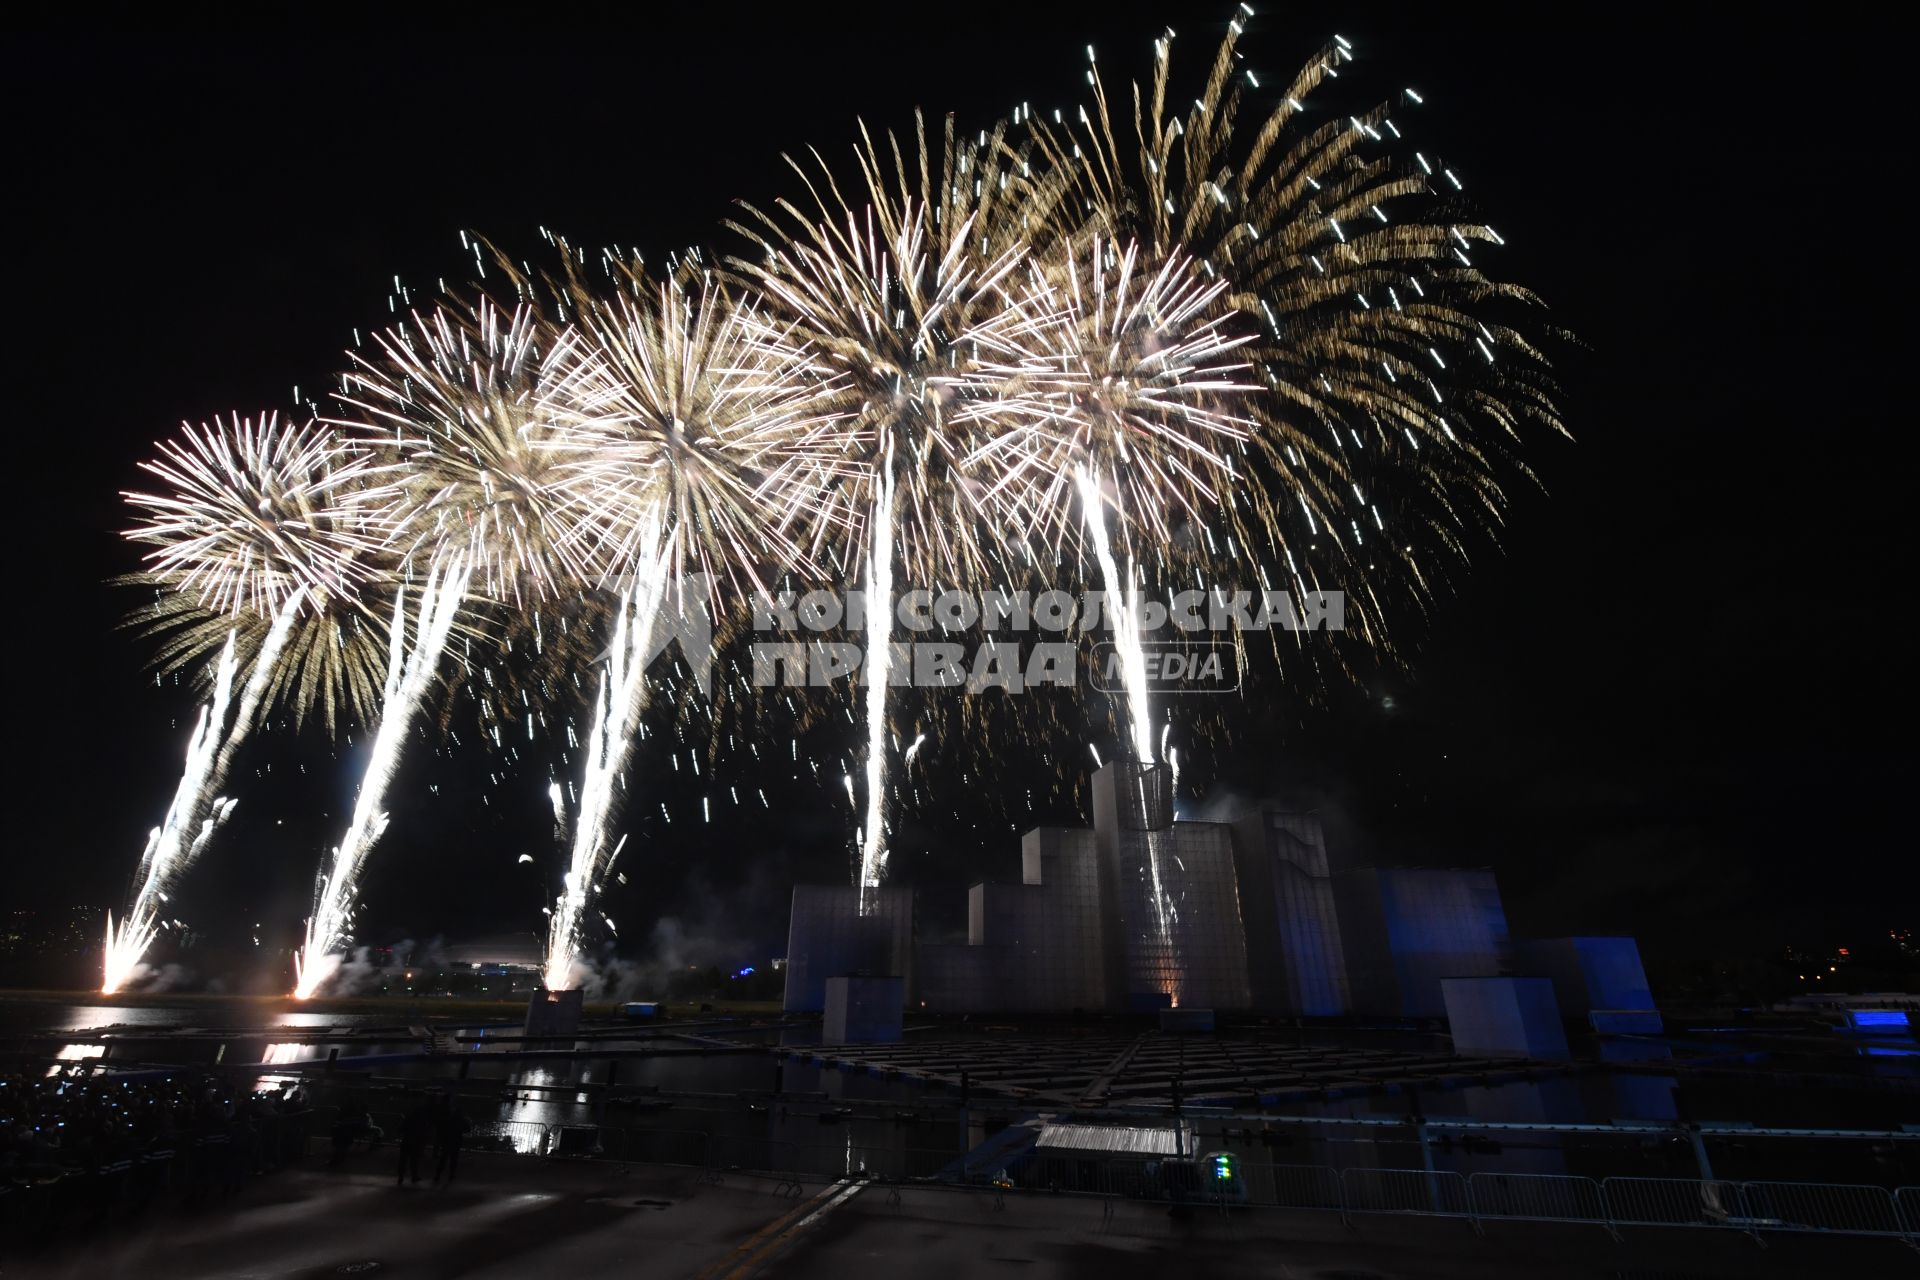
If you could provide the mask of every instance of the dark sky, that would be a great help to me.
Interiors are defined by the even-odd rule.
[[[1573,445],[1538,437],[1528,455],[1546,490],[1517,501],[1503,545],[1435,616],[1408,674],[1249,718],[1224,778],[1243,791],[1284,791],[1323,803],[1355,857],[1497,866],[1516,930],[1639,929],[1668,952],[1850,936],[1912,921],[1914,837],[1897,815],[1912,772],[1909,617],[1912,413],[1899,410],[1904,184],[1913,177],[1889,34],[1825,8],[1794,26],[1609,8],[1478,16],[1468,7],[1290,8],[1252,21],[1248,64],[1283,74],[1336,30],[1355,43],[1369,83],[1417,85],[1429,101],[1418,127],[1466,175],[1475,204],[1509,241],[1498,269],[1535,287],[1585,346],[1559,352]],[[394,274],[419,287],[461,273],[460,227],[535,254],[540,226],[649,253],[714,241],[733,200],[790,191],[778,153],[811,144],[843,157],[857,116],[899,125],[916,105],[985,125],[1018,101],[1076,103],[1088,40],[1111,78],[1148,68],[1149,40],[1169,21],[1190,75],[1210,56],[1228,5],[1098,6],[1056,21],[1035,4],[813,11],[805,23],[709,5],[634,30],[557,17],[549,30],[420,34],[10,36],[4,39],[13,524],[8,848],[0,898],[32,905],[118,901],[145,831],[165,807],[191,697],[153,684],[140,643],[113,627],[128,601],[105,583],[137,562],[116,534],[137,461],[182,418],[279,406],[328,382],[353,327],[382,324]],[[539,848],[540,778],[436,803],[410,784],[366,886],[374,932],[453,935],[533,925],[546,881],[514,857]],[[811,791],[788,819],[658,829],[610,907],[630,938],[663,914],[762,954],[779,943],[788,883],[843,874],[842,814]],[[235,827],[198,870],[195,906],[215,926],[251,913],[290,933],[352,785],[346,762],[322,737],[277,735],[262,743]],[[1017,873],[1010,835],[980,852],[903,856],[902,873],[934,886]],[[1080,769],[1081,744],[1061,743],[1062,758],[1018,767]]]

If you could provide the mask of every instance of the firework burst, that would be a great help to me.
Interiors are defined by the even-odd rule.
[[[555,287],[576,320],[559,339],[544,402],[574,453],[571,476],[583,533],[595,564],[625,580],[586,753],[568,870],[549,928],[548,986],[566,986],[579,949],[587,906],[621,844],[614,830],[630,748],[648,697],[646,670],[662,605],[720,613],[723,599],[766,591],[766,571],[789,571],[808,563],[794,537],[817,498],[815,443],[825,440],[819,410],[832,385],[780,331],[690,263],[656,281],[637,260],[603,257],[613,289],[601,294],[589,288],[569,255],[566,279]]]
[[[1505,512],[1505,478],[1528,473],[1513,455],[1523,426],[1563,430],[1541,350],[1505,316],[1534,295],[1486,274],[1475,258],[1501,237],[1465,212],[1457,173],[1424,152],[1406,148],[1395,111],[1418,106],[1416,93],[1351,114],[1321,103],[1355,54],[1338,36],[1288,81],[1265,84],[1243,61],[1236,18],[1190,106],[1175,105],[1171,33],[1155,42],[1151,81],[1131,88],[1132,128],[1116,129],[1104,78],[1092,64],[1093,106],[1060,123],[1027,117],[1036,148],[1071,185],[1061,239],[1101,236],[1138,246],[1147,263],[1189,258],[1212,285],[1209,318],[1238,339],[1246,389],[1232,398],[1245,435],[1226,455],[1234,480],[1205,536],[1220,532],[1230,562],[1305,594],[1324,585],[1347,589],[1349,636],[1389,657],[1388,602],[1398,595],[1419,611]]]
[[[423,568],[457,556],[465,562],[476,590],[489,599],[517,605],[552,594],[585,571],[568,479],[576,459],[540,402],[552,330],[530,301],[505,310],[482,292],[469,301],[454,300],[373,337],[377,356],[349,352],[353,366],[335,397],[348,412],[331,423],[387,458],[405,478],[386,511],[404,564]]]
[[[468,303],[452,301],[376,337],[377,359],[352,354],[354,365],[336,399],[355,414],[334,420],[335,425],[392,460],[405,478],[386,513],[399,562],[425,578],[409,647],[403,590],[396,594],[378,727],[349,828],[316,877],[314,906],[297,967],[296,997],[309,998],[331,975],[350,932],[360,875],[388,824],[386,801],[412,721],[433,689],[442,656],[472,587],[490,601],[520,603],[556,593],[581,564],[564,486],[571,456],[539,403],[546,324],[530,302],[504,311],[483,293]]]
[[[1025,226],[1048,213],[1056,190],[1006,140],[1005,125],[968,140],[948,120],[938,158],[919,124],[908,152],[891,136],[885,153],[866,132],[855,154],[860,180],[855,201],[845,198],[823,163],[817,176],[794,164],[813,196],[811,212],[783,200],[773,215],[749,208],[750,221],[737,226],[762,252],[732,263],[797,339],[836,377],[838,459],[822,472],[819,542],[838,546],[840,572],[865,585],[868,600],[885,603],[868,611],[861,678],[865,687],[865,811],[856,876],[864,904],[884,876],[887,858],[886,765],[892,584],[897,566],[919,583],[988,581],[1007,559],[959,465],[983,419],[966,407],[981,350],[1006,343],[998,334],[1019,321],[1011,290],[1026,252]]]
[[[1170,555],[1179,547],[1179,529],[1204,521],[1221,502],[1232,477],[1232,451],[1248,438],[1253,423],[1237,411],[1237,399],[1252,389],[1237,351],[1248,339],[1234,336],[1218,303],[1225,285],[1205,280],[1196,263],[1176,252],[1143,273],[1139,245],[1115,248],[1096,230],[1081,251],[1069,238],[1047,245],[1030,259],[1029,282],[1020,301],[1021,322],[1000,334],[1006,341],[979,368],[989,394],[976,401],[996,431],[963,462],[981,480],[993,520],[1042,542],[1056,563],[1080,545],[1093,552],[1128,690],[1128,736],[1137,759],[1153,761],[1153,743],[1135,598],[1140,584],[1134,554],[1118,558],[1106,523],[1109,505],[1119,514],[1121,539]]]
[[[183,774],[165,819],[150,835],[137,870],[129,905],[117,925],[109,921],[102,991],[114,993],[136,973],[160,926],[159,908],[235,806],[217,795],[238,748],[251,732],[263,708],[282,695],[290,639],[310,632],[320,612],[361,587],[378,542],[363,499],[378,487],[379,470],[320,426],[283,427],[272,414],[184,428],[181,440],[159,444],[160,458],[142,467],[167,487],[157,492],[125,495],[143,519],[127,536],[152,546],[146,580],[166,584],[157,610],[166,619],[168,666],[211,667],[211,694],[190,737]],[[236,704],[233,700],[241,631],[248,631],[247,675]]]
[[[1563,427],[1524,291],[1483,266],[1501,238],[1467,211],[1454,170],[1401,138],[1416,93],[1350,114],[1329,105],[1354,52],[1338,37],[1293,77],[1264,84],[1243,58],[1238,17],[1200,81],[1176,93],[1171,34],[1156,42],[1149,76],[1115,100],[1095,63],[1088,107],[964,133],[861,134],[850,175],[819,160],[794,165],[807,196],[744,211],[733,226],[749,247],[710,273],[697,253],[657,275],[618,255],[563,252],[562,276],[535,283],[502,259],[518,301],[454,296],[376,336],[342,380],[337,420],[295,428],[270,418],[191,429],[146,467],[162,487],[134,501],[157,600],[138,622],[160,636],[162,669],[193,669],[208,692],[173,807],[142,858],[139,892],[155,901],[231,807],[215,793],[238,735],[271,703],[378,721],[372,760],[346,834],[319,875],[298,981],[302,996],[322,985],[351,929],[358,876],[381,836],[402,742],[443,676],[494,689],[492,655],[508,652],[539,686],[608,639],[573,821],[556,805],[570,861],[549,936],[546,981],[568,983],[594,896],[620,848],[619,810],[661,621],[680,584],[704,574],[709,614],[794,577],[865,589],[869,603],[858,706],[841,706],[864,752],[845,769],[863,908],[888,868],[891,777],[928,744],[931,723],[902,713],[922,696],[891,691],[894,586],[976,588],[1072,578],[1102,586],[1127,690],[1115,713],[1134,759],[1177,765],[1147,697],[1137,599],[1181,586],[1344,591],[1347,631],[1323,645],[1270,632],[1283,670],[1397,657],[1387,620],[1424,610],[1504,517],[1523,432]],[[735,667],[729,704],[683,695],[676,714],[709,717],[707,751],[720,751],[722,713],[756,719],[761,696]],[[938,714],[987,743],[988,717],[1042,717],[1045,698]],[[156,912],[133,909],[117,924],[117,973],[151,940]],[[462,629],[468,642],[455,671],[439,670]],[[588,594],[613,578],[614,602]]]
[[[241,670],[267,673],[258,706],[263,717],[274,708],[286,712],[296,727],[313,718],[331,735],[348,725],[376,720],[386,661],[386,630],[380,614],[390,613],[392,581],[384,575],[347,593],[335,591],[318,598],[306,596],[276,654],[269,644],[274,620],[245,611],[235,616],[213,612],[167,577],[138,573],[120,580],[147,593],[144,602],[129,612],[124,625],[155,644],[152,665],[158,677],[185,675],[210,694],[218,656],[229,637],[234,637]]]
[[[154,547],[145,557],[149,571],[217,614],[273,617],[289,597],[303,590],[316,599],[352,588],[366,577],[383,541],[373,519],[381,493],[381,472],[367,453],[347,448],[333,429],[316,421],[294,427],[268,412],[257,420],[238,416],[201,425],[183,424],[180,440],[158,443],[159,457],[140,466],[164,486],[155,492],[129,492],[123,496],[143,517],[125,536]]]

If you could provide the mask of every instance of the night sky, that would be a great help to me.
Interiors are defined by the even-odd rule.
[[[1903,188],[1912,168],[1889,37],[1822,9],[1817,29],[1608,9],[1481,18],[1464,8],[1292,8],[1255,19],[1242,49],[1277,80],[1336,30],[1355,44],[1366,84],[1417,86],[1427,99],[1413,144],[1444,152],[1506,242],[1494,270],[1535,287],[1582,345],[1555,349],[1575,443],[1535,435],[1526,453],[1545,491],[1519,494],[1503,542],[1430,621],[1407,673],[1249,713],[1220,785],[1319,803],[1350,856],[1384,862],[1490,865],[1499,870],[1516,932],[1638,930],[1655,958],[1745,953],[1793,939],[1838,941],[1912,922],[1915,841],[1898,803],[1911,778],[1912,421],[1892,389],[1905,370]],[[907,125],[916,105],[982,127],[1025,98],[1039,107],[1079,102],[1088,40],[1112,83],[1149,70],[1150,39],[1172,22],[1178,69],[1202,72],[1230,6],[1101,6],[1057,23],[1032,5],[894,6],[797,25],[709,5],[638,31],[568,20],[547,31],[404,35],[7,37],[5,51],[12,535],[10,833],[0,897],[25,907],[119,903],[144,834],[164,810],[193,701],[187,689],[155,686],[141,642],[114,625],[132,601],[106,580],[137,565],[118,493],[180,419],[280,407],[327,385],[354,328],[385,324],[394,274],[430,295],[435,278],[466,279],[461,227],[535,257],[542,227],[648,254],[716,241],[733,201],[795,191],[779,153],[812,145],[841,164],[861,114],[876,125]],[[403,773],[393,831],[365,879],[369,937],[460,937],[536,926],[557,858],[540,840],[545,775],[426,791],[486,764],[454,755]],[[645,949],[657,917],[750,958],[780,949],[790,883],[843,878],[851,820],[810,790],[787,816],[654,828],[608,904],[630,949]],[[314,732],[266,734],[235,774],[241,814],[190,881],[193,923],[224,930],[258,919],[289,941],[305,910],[314,866],[350,803],[353,755]],[[930,888],[1018,874],[1014,836],[936,833],[936,814],[895,872]],[[1008,770],[1083,770],[1084,743],[1010,756]]]

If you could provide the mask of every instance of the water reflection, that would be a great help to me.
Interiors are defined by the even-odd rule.
[[[185,1003],[173,1006],[141,1006],[110,1004],[43,1004],[31,1002],[0,1003],[0,1030],[78,1033],[115,1026],[141,1030],[186,1028],[231,1029],[268,1028],[358,1030],[396,1027],[421,1016],[397,1010],[383,1013],[355,1013],[299,1011],[276,1008],[271,1001],[254,1002],[243,1000],[232,1003]]]
[[[116,1025],[135,1027],[173,1027],[181,1024],[181,1010],[162,1008],[137,1008],[106,1005],[102,1006],[72,1006],[53,1011],[47,1022],[50,1029],[68,1032],[83,1032]]]
[[[45,1074],[50,1077],[58,1075],[65,1069],[61,1063],[104,1059],[107,1047],[103,1044],[70,1043],[61,1046],[55,1055],[60,1061],[49,1067]]]
[[[355,1025],[366,1026],[366,1022],[331,1014],[306,1012],[283,1012],[272,1018],[270,1025],[292,1028],[329,1028],[340,1026],[344,1029],[352,1029]],[[386,1025],[392,1025],[394,1020],[390,1017],[379,1021]]]

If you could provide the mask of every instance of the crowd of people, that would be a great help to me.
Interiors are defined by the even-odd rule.
[[[0,1064],[0,1234],[51,1230],[54,1221],[97,1220],[118,1209],[139,1208],[163,1193],[196,1202],[229,1194],[248,1178],[269,1173],[305,1154],[311,1135],[330,1140],[331,1168],[357,1152],[390,1145],[398,1150],[397,1184],[419,1184],[430,1171],[434,1186],[453,1182],[472,1126],[454,1099],[445,1093],[411,1093],[399,1100],[404,1111],[373,1114],[361,1092],[322,1109],[318,1122],[305,1083],[263,1084],[193,1067],[109,1070],[94,1062],[53,1063],[42,1059]]]
[[[21,1064],[0,1069],[0,1206],[13,1209],[4,1222],[10,1229],[77,1210],[99,1215],[130,1197],[144,1200],[169,1187],[193,1198],[229,1192],[246,1178],[276,1169],[304,1151],[311,1108],[302,1084],[245,1092],[215,1073],[192,1068],[112,1072],[84,1063]]]

